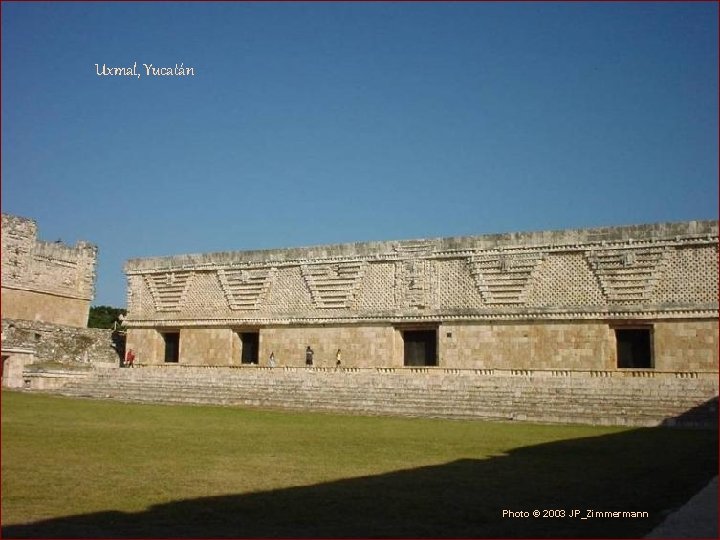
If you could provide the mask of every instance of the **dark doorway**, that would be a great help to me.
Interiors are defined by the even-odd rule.
[[[617,364],[618,368],[653,368],[651,338],[651,329],[646,328],[644,329],[615,329],[617,348]]]
[[[167,363],[179,363],[179,346],[180,336],[179,332],[162,333],[165,345],[164,361]]]
[[[247,332],[245,333],[240,333],[241,343],[242,343],[241,364],[258,364],[259,356],[259,332]]]
[[[416,330],[403,332],[404,350],[404,366],[437,366],[437,330],[432,330]]]

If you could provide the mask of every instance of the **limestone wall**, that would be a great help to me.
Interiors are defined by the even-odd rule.
[[[48,322],[77,327],[87,327],[90,300],[71,298],[40,292],[6,288],[2,287],[2,311],[3,317],[33,321]]]
[[[605,322],[543,322],[524,323],[446,323],[437,327],[438,351],[438,367],[472,369],[510,369],[617,370],[617,352],[614,326]],[[271,327],[259,329],[259,365],[268,365],[269,354],[273,351],[278,366],[303,366],[305,362],[305,347],[310,344],[314,351],[314,365],[318,367],[334,367],[336,350],[341,349],[343,367],[402,367],[404,361],[402,332],[407,327],[327,325],[311,327]],[[662,371],[718,371],[718,321],[665,321],[654,323],[652,335],[654,369]],[[179,363],[187,365],[240,366],[242,346],[238,334],[250,329],[180,328],[180,346]],[[146,364],[164,364],[164,342],[160,331],[149,329],[129,329],[127,346],[138,351],[138,362]]]
[[[259,332],[259,363],[265,363],[271,351],[284,366],[303,366],[305,346],[314,347],[316,366],[334,366],[336,349],[343,350],[343,365],[351,367],[398,367],[404,365],[404,333],[415,328],[436,331],[437,363],[445,368],[618,370],[616,326],[642,327],[649,337],[654,369],[712,371],[718,370],[718,232],[716,220],[626,227],[344,245],[294,249],[194,255],[128,261],[128,340],[147,364],[164,362],[163,332],[180,332],[179,363],[190,365],[239,365],[243,347],[238,332]]]
[[[383,326],[338,326],[334,327],[312,327],[294,328],[276,327],[261,331],[261,364],[266,365],[270,352],[274,352],[278,365],[297,366],[305,365],[305,351],[308,344],[314,350],[314,365],[320,367],[334,367],[336,362],[336,351],[341,350],[342,365],[349,367],[375,367],[393,365],[402,366],[402,359],[395,356],[393,347],[395,336],[394,328]]]
[[[571,322],[513,323],[501,322],[493,324],[476,324],[460,323],[442,325],[439,335],[443,364],[448,367],[516,369],[616,369],[614,333],[607,323],[583,322]]]
[[[133,349],[136,355],[135,363],[142,364],[159,364],[164,362],[164,345],[161,333],[153,329],[135,329],[127,331],[126,344],[126,350]],[[227,356],[232,353],[228,349]]]
[[[87,326],[90,302],[93,298],[97,247],[85,242],[79,242],[73,247],[58,243],[45,242],[37,240],[37,225],[33,220],[2,214],[2,318],[32,320],[81,327]]]
[[[717,321],[684,321],[680,322],[670,321],[657,322],[654,327],[655,364],[658,370],[673,370],[679,367],[688,371],[718,370],[718,349],[720,342],[718,338],[718,325]]]
[[[184,364],[205,365],[240,365],[240,358],[236,334],[230,330],[221,328],[199,329],[181,329],[181,345],[179,362]]]

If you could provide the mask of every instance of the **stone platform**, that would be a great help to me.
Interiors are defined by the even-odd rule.
[[[132,369],[98,368],[78,376],[56,373],[24,373],[25,390],[49,391],[72,396],[146,402],[213,404],[298,410],[329,411],[359,414],[399,415],[467,419],[633,426],[675,425],[693,427],[717,427],[718,374],[649,371],[489,370],[433,368],[354,368],[350,369],[252,366],[230,367],[140,366]]]

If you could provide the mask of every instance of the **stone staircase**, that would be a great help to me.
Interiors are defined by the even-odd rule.
[[[145,402],[212,404],[370,414],[608,425],[654,426],[663,424],[699,427],[717,427],[717,406],[718,384],[717,374],[704,375],[646,372],[628,373],[611,372],[464,370],[425,368],[344,369],[306,368],[146,366],[133,369],[99,368],[83,376],[59,378],[55,391],[63,395]],[[49,388],[26,378],[26,388]]]

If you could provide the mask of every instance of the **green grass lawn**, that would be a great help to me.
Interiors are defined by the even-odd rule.
[[[222,407],[144,405],[2,391],[2,528],[4,537],[579,537],[640,537],[717,475],[717,431],[646,429],[353,416],[253,410]],[[568,517],[575,508],[584,516],[587,510],[649,512],[649,518],[601,518],[584,520]],[[503,518],[503,510],[530,511],[565,510],[566,518]]]

